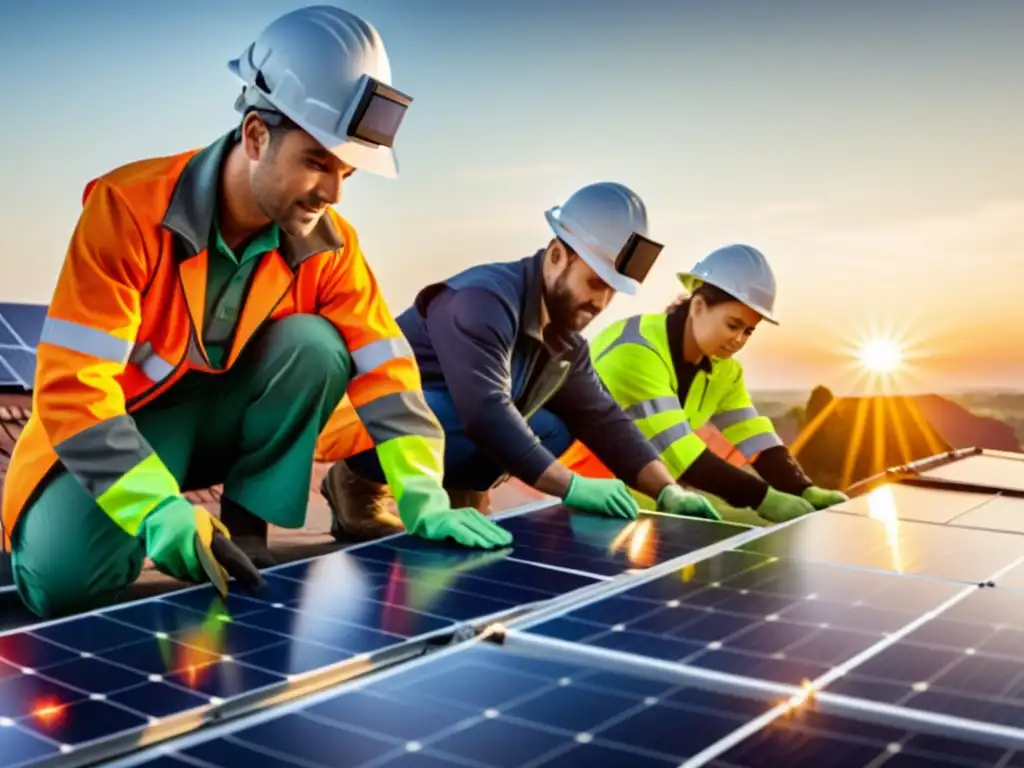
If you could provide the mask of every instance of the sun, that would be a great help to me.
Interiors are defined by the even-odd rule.
[[[886,374],[893,373],[901,367],[904,356],[900,344],[890,339],[879,339],[868,340],[861,348],[858,355],[861,365],[869,372],[879,374]]]

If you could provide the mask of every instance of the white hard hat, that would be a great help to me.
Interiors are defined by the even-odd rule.
[[[302,8],[283,15],[267,26],[239,58],[228,63],[229,69],[246,84],[234,107],[243,114],[250,108],[281,112],[349,166],[390,178],[398,177],[398,166],[393,149],[395,135],[412,99],[391,88],[391,65],[381,37],[373,26],[351,13],[334,6],[321,5]]]
[[[645,204],[633,191],[621,184],[613,182],[599,182],[584,187],[575,192],[562,206],[557,206],[547,211],[545,216],[555,235],[569,245],[614,290],[634,296],[661,251],[661,245],[647,238],[648,226]]]
[[[773,313],[776,296],[776,281],[771,268],[762,252],[748,245],[734,244],[717,249],[698,262],[690,272],[678,273],[678,277],[686,289],[692,292],[703,283],[717,287],[757,312],[770,323],[778,325]]]

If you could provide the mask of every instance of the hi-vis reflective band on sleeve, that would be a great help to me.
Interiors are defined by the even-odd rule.
[[[48,316],[45,320],[39,343],[46,343],[103,360],[123,365],[130,362],[138,366],[146,377],[155,383],[163,380],[174,371],[174,365],[157,355],[148,341],[136,346],[133,341],[124,339],[107,332],[73,321]]]
[[[379,446],[388,441],[411,435],[427,438],[437,438],[444,435],[440,425],[420,391],[404,391],[385,395],[355,409],[375,445]]]
[[[678,473],[684,471],[705,448],[703,441],[694,433],[678,398],[666,395],[633,404],[624,409],[626,414],[631,417],[658,452],[665,464]]]
[[[767,449],[784,444],[776,433],[771,420],[760,415],[752,405],[715,414],[711,419],[711,423],[722,432],[723,436],[739,450],[748,460]]]
[[[46,316],[39,342],[61,347],[106,361],[124,364],[127,361],[133,345],[132,341],[117,337],[107,332],[77,322]]]
[[[372,342],[351,353],[355,369],[355,376],[372,371],[395,359],[413,356],[413,352],[407,340],[403,337],[392,337]]]

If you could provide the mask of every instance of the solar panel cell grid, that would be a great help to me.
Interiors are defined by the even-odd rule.
[[[311,766],[401,765],[530,766],[583,765],[675,766],[768,708],[766,704],[585,666],[541,661],[478,644],[378,681],[250,726],[241,723],[224,737],[180,749],[179,755],[219,766],[236,766],[264,755],[296,758]]]
[[[1024,596],[1017,592],[985,588],[976,591],[829,686],[829,691],[890,704],[1024,729]]]
[[[736,551],[723,553],[694,566],[575,609],[530,628],[528,632],[744,676],[797,685],[803,681],[816,679],[962,591],[964,586],[814,563],[782,560],[761,555]]]
[[[712,768],[819,768],[824,765],[830,768],[918,768],[924,766],[961,766],[965,768],[991,768],[1013,754],[1002,748],[909,731],[899,728],[862,722],[809,709],[802,709],[775,721],[706,764]]]
[[[2,731],[11,743],[35,744],[40,736],[53,749],[74,747],[148,725],[151,721],[281,688],[291,676],[316,672],[366,654],[395,649],[407,640],[455,630],[460,622],[516,608],[524,597],[543,601],[598,580],[502,559],[501,554],[453,548],[429,553],[379,547],[375,557],[363,557],[358,548],[267,572],[269,593],[262,599],[232,593],[224,603],[212,588],[198,588],[0,636],[0,716],[10,722]]]

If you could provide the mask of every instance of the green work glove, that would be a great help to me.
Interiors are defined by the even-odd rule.
[[[722,518],[708,499],[697,493],[688,491],[675,484],[669,484],[662,490],[657,499],[657,507],[659,511],[680,516],[702,518],[716,521],[720,521]]]
[[[196,583],[209,581],[226,597],[228,579],[233,576],[247,591],[259,593],[265,589],[266,584],[255,565],[230,539],[230,534],[223,524],[202,507],[194,505],[182,496],[176,496],[157,506],[142,522],[140,533],[145,543],[146,553],[158,570],[181,580]]]
[[[449,538],[464,546],[488,549],[509,546],[512,542],[512,535],[473,508],[451,508],[447,494],[439,485],[428,487],[409,487],[398,505],[400,517],[408,533],[430,540],[442,541]]]
[[[811,486],[802,491],[802,498],[811,504],[817,511],[849,500],[848,496],[841,491],[825,489],[815,486]]]
[[[781,523],[815,511],[811,503],[801,497],[780,492],[769,486],[766,496],[756,511],[763,518],[773,523]]]
[[[566,505],[580,510],[629,519],[635,519],[640,508],[622,480],[612,479],[588,478],[573,473],[569,487],[563,500]]]

